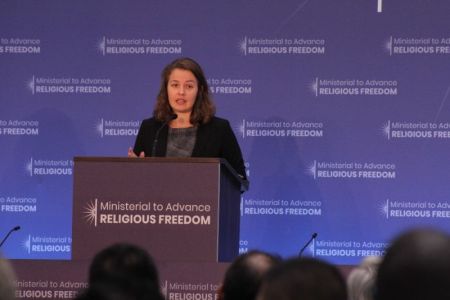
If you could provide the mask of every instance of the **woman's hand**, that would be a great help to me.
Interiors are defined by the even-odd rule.
[[[138,156],[136,155],[131,147],[129,147],[128,152],[128,157],[135,158],[137,158]],[[139,158],[143,158],[145,157],[145,153],[142,151],[139,155]]]

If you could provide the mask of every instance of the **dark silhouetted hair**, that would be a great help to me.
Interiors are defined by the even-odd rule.
[[[375,299],[380,300],[399,300],[403,299],[414,300],[427,300],[450,299],[450,237],[446,233],[431,229],[415,229],[406,232],[400,235],[393,241],[380,265],[376,281],[375,295]]]
[[[85,299],[149,299],[162,300],[163,298],[160,291],[159,278],[156,266],[147,251],[135,245],[123,243],[118,243],[104,249],[95,255],[90,267],[89,274],[89,288],[77,297],[78,300]]]
[[[347,300],[346,284],[344,278],[336,267],[328,263],[312,258],[295,258],[287,261],[269,271],[260,289],[259,300],[295,300],[299,299],[304,300]]]
[[[263,277],[273,266],[277,265],[281,262],[280,258],[261,251],[252,250],[236,258],[226,271],[222,287],[222,300],[255,300]]]

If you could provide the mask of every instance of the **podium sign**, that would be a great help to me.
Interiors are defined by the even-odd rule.
[[[72,259],[90,259],[100,250],[116,242],[127,242],[139,245],[148,250],[157,261],[210,262],[229,261],[238,255],[239,225],[240,182],[224,160],[213,158],[102,158],[76,157],[74,169],[74,187]]]

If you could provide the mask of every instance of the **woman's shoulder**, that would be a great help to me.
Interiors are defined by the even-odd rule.
[[[211,119],[206,125],[221,127],[228,127],[229,125],[229,121],[226,119],[214,116]]]
[[[216,134],[222,136],[220,135],[228,134],[232,131],[231,126],[228,120],[223,118],[217,117],[212,117],[210,121],[199,128],[202,132],[208,132],[211,134]]]
[[[157,119],[153,117],[150,117],[145,119],[141,121],[142,126],[148,127],[147,126],[151,127],[157,125],[159,125],[161,122],[157,120]]]

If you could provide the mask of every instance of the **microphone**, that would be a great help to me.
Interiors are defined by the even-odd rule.
[[[318,235],[317,233],[313,233],[311,237],[308,241],[301,249],[298,256],[300,259],[304,251],[310,244]]]
[[[177,118],[178,117],[177,114],[171,114],[168,118],[161,126],[156,132],[155,137],[153,143],[151,154],[152,157],[154,157],[156,153],[156,148],[158,141],[159,135],[162,129],[167,126],[169,122]]]
[[[0,249],[2,246],[8,238],[12,232],[20,230],[21,228],[20,226],[16,226],[10,230],[0,243]]]

